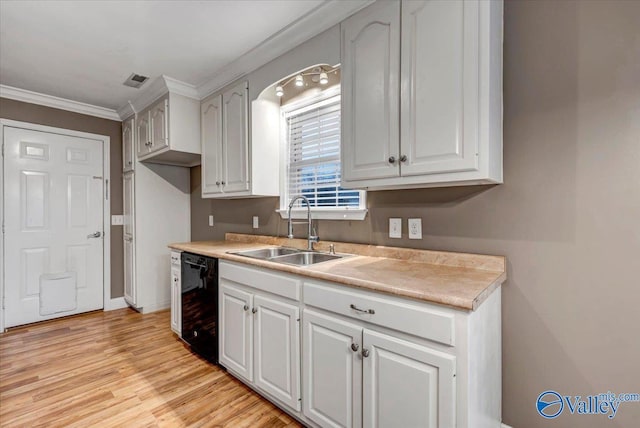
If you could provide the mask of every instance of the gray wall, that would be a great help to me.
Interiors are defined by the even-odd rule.
[[[505,6],[504,85],[504,185],[494,186],[378,192],[369,192],[369,214],[364,222],[320,222],[319,235],[323,239],[504,255],[508,256],[508,279],[503,290],[503,422],[516,427],[632,427],[640,421],[640,403],[623,403],[613,421],[601,416],[573,416],[565,413],[553,421],[544,420],[535,412],[535,401],[539,393],[552,388],[563,394],[586,395],[604,392],[640,392],[640,174],[640,2],[558,1],[554,2],[508,1]],[[226,231],[251,233],[251,215],[260,215],[261,227],[256,233],[285,236],[287,228],[276,213],[278,198],[220,201],[200,199],[199,168],[192,169],[192,239],[222,239]],[[406,218],[422,217],[424,240],[418,241],[387,239],[387,217],[401,216],[406,237]],[[207,227],[207,215],[215,215],[216,227]]]
[[[18,101],[4,98],[0,98],[0,118],[8,119],[55,127],[110,136],[111,214],[122,214],[123,207],[122,190],[122,131],[121,122],[98,118],[81,114]],[[112,298],[123,296],[124,285],[122,232],[122,226],[111,226],[111,294]]]

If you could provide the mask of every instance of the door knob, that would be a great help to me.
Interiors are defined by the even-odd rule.
[[[92,234],[87,235],[87,238],[100,238],[102,234],[100,233],[102,232],[98,231]]]

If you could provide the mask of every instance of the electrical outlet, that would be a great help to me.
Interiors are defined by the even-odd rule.
[[[123,225],[124,220],[123,215],[112,215],[111,218],[111,225]]]
[[[409,239],[422,239],[422,223],[421,218],[409,218],[408,221],[409,235]]]
[[[209,215],[208,218],[209,226],[213,227],[214,225],[214,219],[213,215]]]
[[[401,238],[402,236],[402,219],[400,218],[389,218],[389,237],[392,238]]]
[[[257,216],[253,216],[253,229],[258,229],[259,227],[259,217]]]

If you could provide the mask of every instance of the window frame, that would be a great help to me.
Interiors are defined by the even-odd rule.
[[[333,102],[333,98],[340,97],[340,84],[326,89],[314,96],[305,98],[280,107],[281,134],[280,155],[280,202],[278,212],[283,219],[288,219],[288,207],[290,200],[288,189],[289,149],[287,117],[294,112],[300,114],[318,107],[318,104],[328,104]],[[311,207],[311,213],[312,219],[336,220],[364,220],[368,211],[366,201],[366,190],[353,189],[360,192],[360,202],[358,207]],[[294,219],[307,219],[307,208],[303,208],[293,208],[290,215]]]

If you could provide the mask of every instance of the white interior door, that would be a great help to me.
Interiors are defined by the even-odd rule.
[[[5,270],[5,328],[103,308],[103,141],[11,127],[6,126],[4,132],[5,156],[4,160]]]

